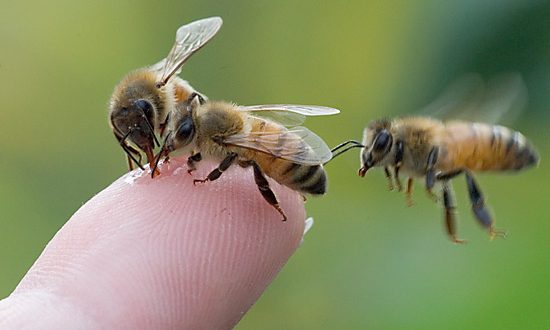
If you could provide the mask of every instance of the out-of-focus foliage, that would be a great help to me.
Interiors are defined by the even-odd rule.
[[[550,157],[549,137],[550,45],[550,3],[541,1],[354,1],[332,2],[298,1],[104,1],[4,2],[0,14],[0,179],[0,297],[10,293],[52,236],[79,206],[125,171],[126,162],[106,123],[107,101],[116,82],[130,70],[156,62],[168,52],[178,25],[203,17],[221,15],[225,22],[218,36],[187,63],[182,75],[212,99],[225,99],[243,104],[282,103],[320,104],[343,109],[338,117],[313,118],[307,125],[332,145],[351,138],[359,138],[363,126],[372,118],[414,113],[434,99],[450,82],[466,72],[477,72],[486,77],[502,72],[520,72],[527,84],[530,103],[514,126],[532,139],[542,155],[541,167],[516,175],[479,175],[479,180],[501,227],[508,229],[509,239],[491,242],[471,217],[462,177],[455,184],[459,203],[460,235],[470,240],[467,246],[454,246],[444,237],[440,208],[427,199],[419,184],[416,188],[416,206],[406,209],[404,197],[388,190],[382,173],[374,171],[361,180],[356,175],[358,154],[351,153],[326,166],[331,180],[328,196],[308,199],[307,208],[316,223],[303,245],[238,328],[242,329],[397,328],[418,329],[549,328],[550,212],[548,205],[550,169],[544,162]]]

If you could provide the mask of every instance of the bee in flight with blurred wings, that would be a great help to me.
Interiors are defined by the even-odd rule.
[[[188,152],[192,155],[187,160],[189,174],[195,169],[196,163],[205,156],[221,160],[220,164],[203,179],[196,179],[193,183],[203,183],[216,180],[234,163],[246,168],[252,167],[255,182],[263,198],[282,215],[284,222],[287,218],[269,184],[266,175],[272,178],[277,182],[299,192],[318,195],[326,193],[327,179],[323,166],[332,156],[330,149],[321,138],[306,128],[299,125],[305,120],[305,116],[316,116],[337,114],[340,110],[319,106],[278,104],[274,105],[242,106],[220,101],[207,101],[197,94],[193,94],[186,103],[178,103],[178,107],[169,120],[166,129],[166,135],[152,171],[152,177],[156,175],[160,159],[167,158],[173,151]]]
[[[539,161],[539,157],[535,149],[523,134],[503,126],[460,120],[442,121],[426,116],[374,120],[364,129],[362,142],[347,141],[332,149],[335,157],[353,148],[361,148],[359,176],[363,177],[370,168],[383,166],[391,191],[396,184],[398,191],[403,190],[399,175],[404,172],[408,177],[406,192],[408,206],[412,205],[412,192],[413,178],[423,178],[428,195],[437,200],[437,196],[432,191],[436,183],[440,183],[445,217],[446,230],[452,242],[461,243],[465,241],[457,237],[454,212],[455,208],[454,198],[450,180],[461,174],[465,175],[469,197],[474,215],[478,221],[489,233],[491,237],[506,235],[503,231],[495,229],[493,217],[487,208],[484,197],[474,177],[472,172],[497,171],[519,171],[537,165]],[[468,75],[457,81],[433,104],[436,108],[442,108],[442,104],[456,104],[456,101],[466,95],[465,90],[482,91],[459,106],[462,108],[469,108],[471,113],[483,112],[494,119],[525,103],[526,95],[525,87],[520,77],[516,75],[509,75],[495,78],[490,85],[480,87],[479,76]]]
[[[127,156],[129,170],[133,169],[132,162],[142,169],[141,160],[144,152],[151,167],[154,163],[154,148],[159,145],[156,134],[163,136],[167,121],[170,115],[175,110],[177,102],[186,102],[190,95],[196,92],[188,82],[178,77],[182,66],[188,58],[205,45],[218,31],[222,24],[222,19],[218,17],[212,17],[192,22],[177,29],[175,42],[167,57],[152,66],[136,70],[128,74],[115,88],[110,101],[109,112],[109,123],[117,140]]]

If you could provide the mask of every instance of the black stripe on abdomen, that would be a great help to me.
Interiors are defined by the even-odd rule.
[[[506,149],[505,153],[507,154],[513,149],[518,149],[518,145],[519,133],[515,131],[513,131],[512,133],[511,131],[511,135],[509,138],[506,145]]]
[[[298,184],[303,184],[315,174],[318,166],[299,165],[294,171],[292,174],[292,179],[293,183]]]
[[[295,186],[297,190],[312,194],[324,194],[326,190],[326,174],[323,168],[319,165],[310,166],[306,165],[300,165],[294,172],[292,176],[292,182],[293,186]]]
[[[316,178],[310,182],[307,183],[306,186],[302,187],[303,191],[304,191],[311,194],[323,194],[326,192],[327,184],[327,180],[326,173],[322,167],[318,166],[315,166],[318,168],[317,171],[318,174]]]

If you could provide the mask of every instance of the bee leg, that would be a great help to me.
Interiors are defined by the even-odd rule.
[[[443,198],[445,214],[445,220],[447,232],[451,240],[455,243],[465,243],[466,241],[462,239],[457,238],[456,233],[456,226],[455,207],[453,194],[452,189],[448,181],[444,181],[442,185]]]
[[[134,169],[133,164],[134,161],[137,164],[140,169],[144,170],[141,165],[142,157],[141,153],[139,152],[135,149],[128,145],[123,144],[125,145],[121,145],[123,149],[127,155],[127,161],[129,170],[131,171]],[[137,160],[133,155],[138,156]]]
[[[485,206],[485,203],[483,195],[471,173],[466,171],[465,173],[469,195],[472,205],[472,210],[478,221],[482,226],[488,230],[490,235],[491,239],[493,239],[498,236],[501,237],[506,237],[505,232],[500,230],[495,229],[493,225],[494,221],[491,215]]]
[[[399,177],[399,173],[400,167],[396,166],[394,169],[394,173],[395,183],[398,191],[402,191],[402,186],[401,181]]]
[[[167,149],[166,145],[168,138],[165,138],[160,150],[155,157],[155,160],[153,168],[152,166],[151,177],[153,178],[161,172],[158,169],[159,164],[162,157],[164,157],[164,163],[169,163],[170,158],[169,153],[170,153],[169,149]]]
[[[204,183],[208,181],[213,181],[219,178],[223,172],[229,168],[234,161],[236,159],[237,155],[236,153],[231,153],[225,158],[224,158],[218,167],[211,171],[205,179],[197,179],[193,180],[193,184],[200,183]]]
[[[390,191],[394,189],[393,182],[392,174],[391,173],[389,168],[388,167],[384,167],[384,169],[385,175],[388,181],[388,187]]]
[[[282,221],[286,221],[287,217],[284,212],[280,206],[276,197],[274,193],[271,189],[268,182],[261,169],[255,162],[252,162],[252,166],[254,171],[254,178],[260,192],[265,200],[279,212],[283,217]]]
[[[132,161],[137,164],[137,165],[141,170],[145,170],[144,169],[141,164],[142,156],[140,152],[126,143],[126,140],[129,135],[132,131],[130,129],[123,137],[119,137],[116,133],[115,135],[120,145],[123,149],[127,156],[129,171],[133,170],[133,168]],[[139,160],[134,157],[134,156],[138,156]]]
[[[428,156],[427,164],[426,169],[426,192],[430,198],[437,202],[437,197],[432,190],[435,184],[436,178],[435,167],[438,157],[439,151],[439,147],[433,147],[430,152]]]
[[[414,205],[414,202],[412,198],[413,181],[413,177],[409,177],[407,183],[406,196],[407,206],[410,207]]]
[[[453,171],[452,172],[442,173],[437,174],[436,179],[440,181],[447,181],[463,173],[463,170],[461,169]]]
[[[129,171],[132,171],[134,169],[132,161],[132,160],[127,154],[127,163]]]
[[[396,151],[394,165],[394,177],[395,181],[398,191],[402,191],[402,185],[399,176],[399,171],[402,164],[403,157],[404,153],[404,145],[403,141],[400,140],[396,142]]]
[[[158,168],[159,163],[162,156],[161,154],[160,154],[155,157],[155,162],[151,172],[151,178],[155,178],[156,176],[160,175],[160,172]],[[170,162],[170,158],[168,154],[167,153],[164,157],[163,161],[165,164],[169,164]]]
[[[196,162],[198,162],[202,160],[202,156],[201,156],[200,152],[198,153],[192,154],[187,160],[188,171],[187,171],[190,176],[192,172],[196,170]]]

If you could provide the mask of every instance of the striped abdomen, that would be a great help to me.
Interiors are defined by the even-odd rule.
[[[322,165],[307,165],[287,159],[316,159],[313,151],[306,142],[296,135],[277,123],[261,119],[254,118],[252,122],[252,133],[258,133],[270,137],[261,143],[269,153],[248,149],[244,152],[243,156],[256,162],[265,174],[282,184],[298,191],[311,194],[323,194],[326,192],[327,182],[326,173]]]
[[[315,165],[313,166],[294,163],[290,161],[260,153],[258,153],[255,160],[264,172],[264,173],[278,182],[295,190],[306,193],[313,194],[323,194],[326,192],[327,182],[326,173],[321,165]]]
[[[484,124],[482,123],[460,122],[450,122],[445,124],[445,130],[446,134],[443,143],[444,152],[440,161],[442,170],[450,170],[460,168],[466,168],[473,171],[508,170],[519,170],[537,164],[539,158],[537,153],[527,139],[520,133],[502,126]]]

